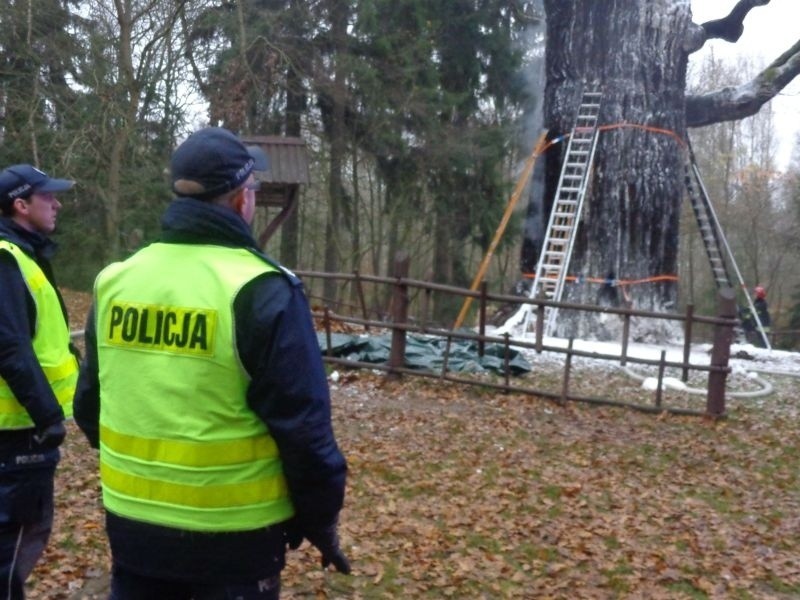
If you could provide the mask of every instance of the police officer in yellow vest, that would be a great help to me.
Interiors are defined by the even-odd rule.
[[[54,194],[73,188],[74,181],[52,178],[27,163],[7,167],[0,175],[0,345],[0,599],[24,598],[23,585],[45,548],[53,523],[53,481],[61,444],[66,434],[64,419],[72,415],[72,403],[79,365],[70,350],[70,337],[65,306],[56,285],[49,260],[56,246],[47,236],[54,231],[61,205]]]
[[[234,134],[223,128],[207,128],[194,133],[178,147],[170,161],[175,198],[162,218],[162,237],[123,262],[106,267],[96,279],[94,306],[86,328],[86,353],[75,401],[76,420],[93,446],[99,447],[102,490],[113,563],[111,598],[278,599],[286,546],[297,547],[304,537],[320,550],[323,563],[349,573],[349,565],[339,546],[337,523],[344,496],[346,464],[333,435],[328,388],[308,305],[299,280],[260,252],[250,232],[258,186],[253,171],[267,169],[267,158],[259,148],[246,148]]]

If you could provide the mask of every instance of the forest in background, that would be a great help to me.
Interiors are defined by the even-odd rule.
[[[468,287],[496,229],[525,160],[538,134],[537,115],[544,84],[538,78],[543,49],[543,16],[539,0],[253,0],[249,2],[209,2],[205,0],[12,0],[0,6],[0,164],[31,162],[56,176],[76,179],[78,189],[67,196],[60,220],[58,269],[62,285],[86,291],[99,269],[157,237],[159,217],[170,198],[167,167],[172,149],[188,132],[207,124],[225,126],[241,134],[300,136],[308,143],[311,183],[302,190],[298,210],[265,249],[291,268],[387,275],[397,250],[411,251],[411,277]],[[800,329],[800,167],[800,154],[783,170],[775,163],[777,133],[768,104],[755,117],[690,131],[700,168],[746,283],[765,285],[778,328]],[[714,284],[688,203],[684,203],[680,260],[680,298],[706,314],[714,310]],[[486,279],[493,291],[507,292],[518,282],[523,209],[518,211],[502,239]],[[698,90],[740,83],[757,65],[724,65],[711,58],[692,75]],[[310,292],[334,304],[343,292],[328,281]],[[458,307],[439,305],[435,317],[451,322]],[[383,311],[384,298],[369,298],[370,304]],[[256,230],[270,217],[261,213]],[[781,341],[788,347],[798,336]]]

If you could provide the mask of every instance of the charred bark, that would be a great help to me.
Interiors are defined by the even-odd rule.
[[[585,281],[587,277],[603,277],[611,270],[624,280],[654,279],[653,283],[643,284],[632,291],[637,308],[662,309],[673,304],[677,295],[675,281],[655,280],[656,276],[676,274],[679,207],[683,191],[681,139],[686,135],[684,96],[687,56],[682,40],[691,23],[688,3],[647,0],[628,3],[626,10],[609,11],[605,4],[578,0],[545,0],[547,22],[545,124],[553,138],[571,131],[584,85],[596,85],[603,93],[599,122],[604,128],[599,140],[589,190],[572,257],[569,272]],[[557,186],[565,144],[553,146],[546,156],[544,201],[545,214],[549,214]],[[565,300],[593,303],[597,290],[593,284],[574,284],[567,288]]]
[[[679,208],[684,194],[685,143],[687,128],[751,116],[800,73],[800,43],[783,55],[749,84],[701,96],[685,96],[688,56],[711,38],[738,39],[744,18],[751,8],[767,4],[770,0],[741,0],[727,17],[699,26],[691,21],[690,0],[631,0],[623,5],[577,0],[544,0],[547,25],[544,124],[552,139],[571,132],[584,86],[593,85],[604,93],[599,121],[602,127],[586,202],[568,272],[584,280],[588,277],[601,278],[613,271],[620,280],[646,281],[627,288],[636,308],[662,310],[674,307],[677,297],[677,261]],[[526,231],[535,231],[543,215],[549,215],[558,184],[565,144],[556,144],[545,157],[544,193],[531,201]],[[596,285],[568,285],[563,299],[591,303],[596,297]],[[521,258],[523,272],[533,273],[541,246],[526,239]]]

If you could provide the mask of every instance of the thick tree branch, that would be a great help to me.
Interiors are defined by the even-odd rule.
[[[757,6],[762,6],[768,4],[770,0],[740,0],[732,10],[728,16],[722,19],[714,20],[701,24],[706,33],[707,39],[719,38],[729,42],[736,42],[740,37],[744,28],[743,23],[744,19],[751,9]]]
[[[728,87],[705,95],[686,96],[686,127],[699,127],[730,120],[737,120],[754,115],[767,102],[773,98],[795,78],[800,74],[800,40],[795,45],[755,77],[752,81],[737,87]]]
[[[763,6],[768,4],[771,0],[740,0],[726,17],[706,22],[699,26],[695,25],[691,32],[690,37],[687,41],[687,51],[691,53],[696,52],[710,39],[722,39],[729,42],[734,43],[740,38],[744,29],[743,21],[751,9],[757,6]]]

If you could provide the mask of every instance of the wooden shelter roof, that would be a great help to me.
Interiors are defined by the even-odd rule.
[[[258,145],[266,152],[270,160],[270,171],[256,173],[258,181],[268,184],[306,184],[310,182],[308,159],[306,143],[302,138],[293,137],[245,135],[240,138],[246,145]]]
[[[263,172],[258,171],[254,173],[256,180],[261,181],[261,188],[256,194],[256,205],[268,211],[270,207],[278,207],[280,211],[266,226],[258,236],[259,245],[263,248],[269,239],[292,213],[295,209],[298,201],[300,185],[310,183],[308,157],[306,143],[302,138],[294,137],[244,135],[239,138],[247,145],[256,145],[265,151],[270,161],[270,170]]]

